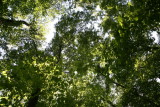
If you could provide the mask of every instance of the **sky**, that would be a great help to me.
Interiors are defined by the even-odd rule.
[[[46,48],[48,45],[48,43],[50,43],[52,39],[53,38],[56,31],[55,24],[58,23],[59,19],[60,19],[61,15],[56,16],[54,19],[53,19],[49,21],[45,24],[44,25],[46,30],[45,37],[46,39],[42,45],[42,49],[41,47],[42,50]],[[157,43],[159,42],[159,40],[158,33],[155,31],[154,31],[151,33],[153,38],[155,38],[155,41],[153,42]],[[96,23],[95,22],[93,26],[97,29],[98,29],[98,24],[99,23],[101,22],[101,20],[96,21],[98,22],[98,23]],[[83,11],[83,8],[79,7],[76,7],[75,11]],[[3,56],[4,52],[2,48],[1,47],[0,50],[0,54],[2,54]],[[100,11],[101,10],[99,6],[97,6],[96,9],[96,11]],[[0,56],[0,60],[1,59],[4,57]],[[88,25],[88,26],[92,26],[93,25]],[[107,37],[106,34],[105,36]]]
[[[158,34],[156,31],[154,31],[151,33],[153,38],[155,38],[155,42],[154,40],[155,43],[159,43],[159,39]]]
[[[46,24],[47,26],[46,25],[47,32],[45,36],[46,39],[45,42],[42,47],[44,49],[47,45],[47,44],[51,42],[52,38],[54,37],[54,33],[56,32],[55,26],[56,22],[57,24],[61,16],[59,16],[61,15],[57,16],[54,20],[50,21]],[[155,31],[154,31],[151,33],[153,38],[155,38],[155,41],[153,42],[158,43],[159,42],[158,35],[159,34]],[[94,26],[97,30],[98,28],[98,24],[102,22],[102,20],[98,19],[98,22],[97,20],[98,23],[94,23],[93,27]],[[83,11],[83,8],[82,7],[78,7],[78,5],[75,9],[75,11]],[[96,8],[96,11],[101,11],[100,7],[98,5]],[[92,25],[87,25],[90,26]],[[105,36],[107,37],[106,34]]]
[[[58,21],[60,17],[59,15],[58,17],[57,17],[54,19],[50,21],[46,24],[46,28],[45,29],[47,30],[45,36],[46,39],[42,45],[42,49],[45,49],[47,47],[48,43],[50,43],[52,39],[53,38],[56,31],[55,24],[59,22]]]

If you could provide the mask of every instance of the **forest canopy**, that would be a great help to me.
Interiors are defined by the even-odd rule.
[[[156,107],[160,106],[160,45],[159,41],[160,31],[160,0],[0,0],[0,106],[5,107]],[[45,32],[47,32],[46,23],[51,22],[58,16],[59,17],[58,22],[54,24],[56,32],[52,32],[54,36],[45,49],[41,49],[45,41]],[[155,43],[155,37],[159,39]]]

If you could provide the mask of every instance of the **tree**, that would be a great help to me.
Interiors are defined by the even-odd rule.
[[[102,106],[120,107],[122,106],[127,107],[131,106],[136,107],[158,107],[160,103],[160,85],[159,81],[160,77],[159,65],[160,65],[159,53],[160,49],[159,44],[154,42],[154,38],[152,36],[152,31],[159,33],[160,23],[160,7],[160,2],[157,0],[152,1],[150,0],[111,0],[96,0],[92,1],[88,0],[69,0],[59,1],[57,4],[51,0],[36,0],[34,3],[27,0],[16,1],[16,0],[9,1],[5,0],[0,0],[0,45],[3,51],[4,56],[0,60],[0,106],[12,106],[43,107],[54,106],[63,107],[82,106],[93,107]],[[45,22],[44,18],[53,17],[58,14],[62,16],[61,17],[56,25],[56,32],[54,37],[45,50],[40,49],[44,35],[40,24]]]

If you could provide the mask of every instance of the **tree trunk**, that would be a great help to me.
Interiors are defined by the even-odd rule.
[[[27,107],[36,107],[36,106],[38,102],[39,95],[40,91],[40,88],[38,88],[35,90],[36,91],[32,93],[30,99],[28,100]]]

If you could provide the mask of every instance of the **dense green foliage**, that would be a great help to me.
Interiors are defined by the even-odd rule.
[[[160,48],[159,43],[154,42],[153,32],[157,34],[157,38],[160,34],[160,0],[91,0],[61,0],[57,1],[49,0],[0,0],[0,84],[0,106],[5,107],[78,107],[160,107]],[[45,49],[40,49],[44,41],[45,23],[50,19],[55,18],[56,15],[61,17],[55,25],[56,31],[52,40]]]

